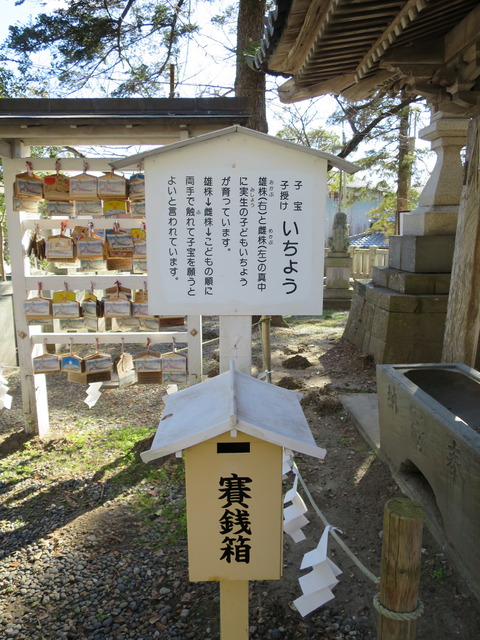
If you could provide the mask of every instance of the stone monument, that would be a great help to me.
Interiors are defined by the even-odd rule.
[[[328,240],[328,244],[330,251],[325,260],[325,270],[326,280],[324,290],[324,298],[327,306],[338,308],[349,308],[353,289],[350,285],[350,279],[353,261],[348,252],[349,240],[349,228],[347,222],[347,215],[343,212],[339,212],[335,214],[332,233]]]
[[[349,316],[344,336],[364,353],[372,356],[377,364],[436,362],[441,360],[457,219],[462,185],[462,165],[460,151],[466,142],[468,119],[433,111],[430,124],[419,132],[420,137],[431,142],[432,148],[437,154],[437,162],[419,200],[419,205],[413,212],[403,215],[403,235],[390,237],[388,267],[374,267],[372,282],[356,282]]]

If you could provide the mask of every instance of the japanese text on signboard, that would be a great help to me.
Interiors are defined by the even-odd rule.
[[[168,270],[170,281],[181,288],[189,299],[225,296],[224,281],[228,279],[230,291],[245,290],[259,300],[273,292],[288,297],[297,292],[308,264],[307,248],[311,239],[309,227],[304,218],[306,192],[303,179],[274,175],[244,174],[246,175],[170,175],[167,181],[168,207]]]
[[[219,522],[219,532],[222,537],[222,544],[220,560],[224,560],[228,563],[235,562],[250,563],[251,537],[252,533],[250,516],[248,507],[251,496],[251,489],[248,485],[252,483],[252,479],[248,477],[240,477],[233,472],[230,477],[221,477],[219,482],[221,495],[218,499],[223,501],[222,507],[223,512]]]

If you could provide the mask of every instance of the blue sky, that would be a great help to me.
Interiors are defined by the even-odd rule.
[[[15,6],[15,0],[0,0],[0,14],[3,18],[0,22],[0,40],[4,40],[8,35],[8,26],[16,23],[17,22],[25,22],[29,15],[35,12],[35,6],[39,8],[39,3],[35,3],[30,0],[27,0],[23,5]]]

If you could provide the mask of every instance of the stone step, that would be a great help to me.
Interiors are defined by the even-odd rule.
[[[399,293],[417,295],[431,295],[448,294],[450,285],[451,274],[447,273],[413,273],[389,267],[373,267],[372,276],[373,283],[378,286],[387,288]]]
[[[419,314],[422,313],[447,313],[448,295],[444,294],[431,295],[427,294],[417,295],[400,293],[387,288],[376,285],[373,282],[363,283],[356,281],[354,290],[356,295],[360,290],[366,301],[380,308],[390,312]],[[365,286],[360,288],[361,283]]]

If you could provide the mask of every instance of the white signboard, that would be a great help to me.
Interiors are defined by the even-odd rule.
[[[216,315],[291,314],[320,314],[322,310],[325,188],[320,185],[326,181],[326,163],[322,173],[317,166],[315,174],[285,163],[282,169],[274,162],[257,162],[253,155],[248,169],[231,162],[218,166],[207,153],[201,163],[196,160],[189,166],[189,156],[185,148],[183,162],[155,162],[159,156],[146,163],[147,243],[149,312],[153,314],[180,314],[195,313]]]

